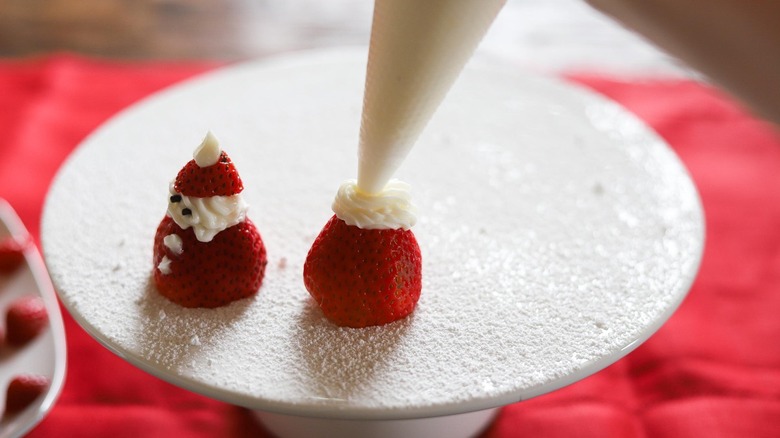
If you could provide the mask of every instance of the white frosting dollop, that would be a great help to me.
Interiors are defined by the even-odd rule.
[[[180,256],[183,252],[183,242],[180,236],[176,234],[169,234],[163,238],[163,242],[165,246],[175,254]]]
[[[194,152],[193,157],[199,167],[208,167],[217,163],[221,154],[221,149],[218,141],[211,131],[208,131],[202,142]]]
[[[351,179],[341,185],[333,202],[332,208],[336,216],[348,224],[364,229],[400,229],[409,230],[416,222],[416,208],[411,202],[410,185],[396,179],[390,180],[380,192],[372,194],[366,193],[360,190],[355,179]]]
[[[170,267],[171,263],[171,261],[167,256],[163,256],[163,257],[159,264],[158,263],[158,268],[161,273],[165,275],[169,275],[172,271]]]
[[[173,181],[168,187],[170,193],[167,213],[183,230],[192,226],[197,239],[202,242],[210,242],[216,234],[231,226],[235,225],[245,220],[248,207],[240,194],[229,196],[215,196],[202,198],[185,196],[175,192]],[[174,198],[179,199],[178,202],[173,202]]]

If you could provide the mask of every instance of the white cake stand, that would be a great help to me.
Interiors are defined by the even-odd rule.
[[[345,50],[300,54],[227,68],[171,88],[124,111],[89,137],[61,168],[46,202],[41,231],[45,257],[62,301],[77,321],[104,346],[143,370],[182,387],[255,410],[269,428],[278,435],[465,436],[477,433],[491,419],[494,408],[543,394],[582,379],[619,359],[653,334],[680,304],[696,274],[703,246],[703,217],[696,191],[679,160],[657,136],[618,105],[568,84],[523,76],[517,71],[468,66],[397,175],[411,184],[421,214],[415,229],[424,256],[422,297],[412,317],[383,327],[344,330],[329,323],[310,299],[302,284],[302,265],[311,242],[332,213],[329,207],[339,183],[354,176],[366,50]],[[151,282],[153,233],[165,211],[168,185],[210,128],[242,173],[251,216],[264,236],[270,261],[259,295],[216,310],[183,309],[158,296]]]

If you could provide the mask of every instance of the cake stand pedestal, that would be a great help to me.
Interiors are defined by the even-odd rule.
[[[490,424],[497,413],[499,408],[447,416],[399,420],[349,420],[329,419],[283,415],[259,411],[254,412],[256,417],[264,426],[276,436],[280,437],[321,438],[337,437],[346,438],[359,438],[370,437],[374,438],[433,437],[441,436],[452,437],[472,437],[477,435]]]
[[[468,65],[397,174],[411,184],[420,215],[414,230],[423,252],[423,294],[412,316],[382,327],[351,329],[336,327],[324,318],[302,285],[302,266],[310,245],[331,214],[329,206],[341,181],[355,176],[357,138],[367,49],[304,53],[230,67],[172,87],[124,111],[88,137],[60,169],[47,199],[42,222],[43,247],[51,276],[65,307],[93,337],[124,359],[158,377],[201,394],[253,409],[270,429],[286,437],[313,433],[394,436],[428,435],[465,436],[479,432],[498,407],[549,392],[583,378],[618,360],[654,333],[679,306],[696,274],[703,245],[703,216],[696,190],[683,166],[662,140],[627,111],[595,94],[561,82],[529,77],[496,66]],[[241,173],[251,217],[262,234],[270,259],[259,295],[218,309],[184,309],[160,297],[151,282],[153,235],[166,207],[167,187],[208,129],[215,133]]]

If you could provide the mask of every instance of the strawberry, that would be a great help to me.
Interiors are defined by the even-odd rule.
[[[396,229],[368,230],[347,224],[334,215],[316,238],[307,256],[304,266],[304,284],[327,318],[337,325],[357,328],[385,324],[405,317],[413,311],[421,293],[421,252],[413,234],[410,230]]]
[[[0,240],[0,273],[7,273],[11,272],[20,266],[24,260],[24,251],[27,246],[28,242],[22,242],[12,237],[7,237],[4,239]]]
[[[18,347],[25,345],[41,333],[48,324],[48,317],[44,302],[39,296],[24,296],[13,301],[8,308],[6,314],[6,339],[8,344]]]
[[[219,195],[228,196],[240,193],[243,189],[243,183],[236,169],[231,160],[224,151],[222,151],[216,164],[206,167],[200,167],[194,159],[189,161],[181,170],[177,176],[174,185],[174,189],[180,193],[185,193],[189,196],[198,197],[207,197]]]
[[[45,392],[50,383],[49,378],[43,376],[32,374],[22,374],[14,377],[9,384],[6,394],[5,412],[5,416],[9,416],[22,411],[34,402],[39,396]]]
[[[159,292],[172,301],[184,307],[201,307],[212,308],[225,305],[233,301],[254,295],[259,289],[264,276],[264,272],[267,261],[266,251],[260,235],[253,223],[247,219],[218,233],[210,242],[202,242],[197,239],[192,228],[183,229],[177,225],[171,217],[167,216],[159,224],[154,241],[154,280]],[[181,254],[165,245],[164,238],[174,233],[181,239]],[[169,260],[168,268],[160,269],[164,256]]]
[[[243,184],[235,167],[214,136],[209,132],[193,155],[194,159],[188,162],[177,175],[169,201],[168,215],[159,224],[154,241],[153,255],[155,283],[160,294],[181,306],[215,308],[258,293],[263,278],[267,259],[265,247],[256,226],[245,216],[246,205],[239,195],[243,188]]]

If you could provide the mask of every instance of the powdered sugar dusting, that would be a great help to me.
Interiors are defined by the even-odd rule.
[[[293,414],[370,418],[389,418],[460,412],[499,405],[552,390],[609,364],[657,328],[683,298],[698,264],[702,239],[702,218],[697,195],[681,165],[656,136],[615,106],[574,89],[509,73],[466,70],[397,176],[413,185],[420,214],[414,230],[423,252],[423,292],[416,311],[409,318],[381,327],[354,329],[334,327],[322,315],[302,285],[302,265],[312,241],[331,214],[329,208],[334,189],[355,170],[355,131],[360,111],[363,57],[331,54],[322,57],[238,67],[173,90],[108,123],[81,146],[59,174],[47,202],[42,227],[44,248],[52,277],[66,306],[90,333],[134,363],[163,378],[205,394],[250,407]],[[216,309],[184,309],[162,298],[152,287],[152,242],[157,223],[163,217],[167,183],[187,159],[201,132],[192,126],[207,126],[219,132],[243,178],[249,214],[264,238],[270,261],[259,295]],[[110,209],[99,208],[102,200],[109,199],[129,180],[136,188]],[[105,245],[105,236],[116,236],[117,245]]]

